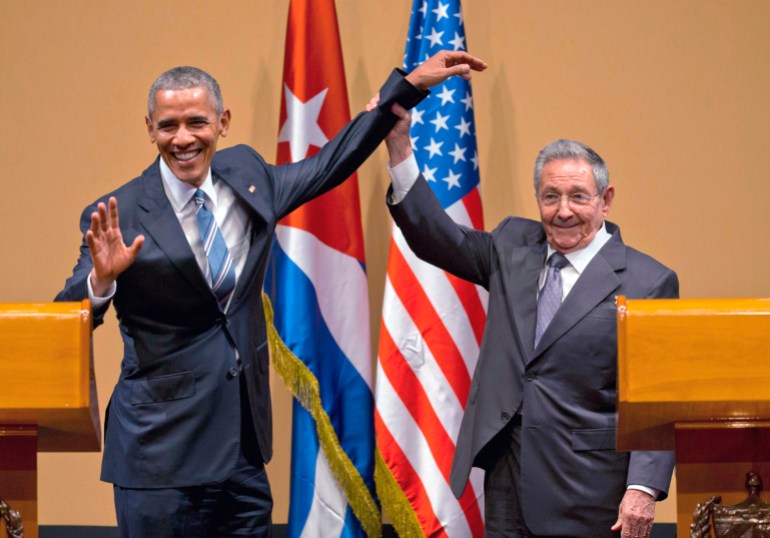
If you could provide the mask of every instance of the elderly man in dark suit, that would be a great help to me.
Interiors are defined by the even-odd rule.
[[[429,87],[453,75],[468,77],[471,69],[483,69],[486,64],[464,52],[441,52],[409,74],[395,71],[380,91],[383,106],[358,115],[314,157],[278,168],[267,163],[252,149],[243,145],[216,152],[218,139],[227,135],[231,114],[224,106],[219,86],[211,76],[196,68],[174,68],[161,75],[151,87],[146,124],[151,142],[157,145],[160,156],[138,177],[85,208],[80,221],[84,237],[77,265],[57,301],[93,300],[95,324],[100,324],[110,302],[114,304],[124,345],[121,373],[107,409],[102,479],[114,484],[117,519],[122,536],[159,537],[269,536],[272,500],[264,466],[273,455],[266,332],[261,296],[266,265],[276,222],[295,208],[341,183],[365,160],[392,128],[397,118],[389,110],[394,102],[409,108],[421,100]]]
[[[633,298],[678,297],[677,275],[650,257],[623,244],[618,227],[606,220],[615,194],[603,159],[579,141],[559,140],[543,148],[535,163],[534,184],[541,221],[508,217],[490,233],[458,226],[448,217],[420,173],[409,143],[409,114],[397,105],[392,110],[402,118],[387,139],[393,185],[389,197],[390,211],[412,249],[422,259],[489,290],[488,318],[467,406],[458,437],[451,478],[452,491],[460,498],[472,465],[485,469],[485,512],[487,536],[537,537],[542,536],[597,538],[619,534],[623,537],[649,537],[656,501],[666,497],[673,469],[673,454],[664,452],[621,453],[615,450],[617,358],[615,296],[624,295]]]

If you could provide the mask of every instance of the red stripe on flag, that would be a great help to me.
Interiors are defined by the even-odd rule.
[[[376,435],[378,447],[390,471],[414,509],[422,529],[426,536],[435,537],[447,536],[442,525],[434,513],[429,497],[420,477],[388,429],[377,410],[375,410],[374,417]]]
[[[379,348],[380,364],[403,403],[422,432],[439,469],[448,483],[450,474],[455,446],[431,404],[424,388],[393,340],[384,323],[380,330],[380,344]]]
[[[479,230],[483,230],[484,226],[483,221],[483,213],[482,204],[479,187],[477,186],[465,195],[461,200],[465,207],[470,219],[473,228]]]
[[[450,283],[454,289],[466,313],[475,335],[477,343],[480,347],[482,339],[486,320],[486,311],[477,291],[474,284],[459,278],[449,273],[445,273]],[[466,403],[464,400],[462,403],[464,408]]]
[[[461,404],[465,405],[468,398],[471,379],[461,354],[435,308],[414,274],[394,240],[391,240],[390,258],[387,273],[395,292],[409,314]]]

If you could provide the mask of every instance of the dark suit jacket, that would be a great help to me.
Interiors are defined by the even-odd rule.
[[[521,408],[522,418],[520,494],[525,522],[534,534],[595,537],[608,536],[627,484],[649,486],[667,493],[673,469],[673,454],[666,452],[619,453],[615,449],[617,383],[616,295],[633,298],[678,297],[677,275],[651,258],[623,244],[617,226],[606,223],[612,236],[582,273],[535,349],[534,344],[538,280],[545,262],[548,244],[540,222],[518,218],[507,218],[491,233],[471,230],[454,224],[438,203],[426,182],[421,177],[402,202],[389,208],[412,250],[422,259],[489,290],[488,318],[468,402],[458,438],[451,476],[451,487],[458,498],[464,489],[472,466],[487,467],[482,450]]]
[[[124,487],[148,488],[177,487],[222,481],[230,475],[235,465],[241,438],[239,375],[245,376],[255,432],[263,460],[268,462],[273,452],[266,333],[261,291],[276,222],[300,205],[341,183],[370,155],[396,122],[389,108],[395,101],[411,109],[424,95],[394,72],[380,91],[381,101],[376,110],[358,115],[313,158],[278,167],[266,163],[251,147],[239,146],[217,152],[212,162],[212,178],[227,182],[252,221],[251,246],[228,309],[223,312],[201,272],[163,188],[157,161],[133,180],[84,209],[80,225],[84,234],[97,203],[115,195],[118,201],[121,231],[128,245],[141,233],[147,238],[134,264],[118,277],[114,304],[124,345],[121,373],[107,409],[102,479]],[[93,265],[85,240],[76,267],[56,301],[76,301],[87,297],[86,281]],[[96,325],[102,322],[106,307],[93,313]],[[237,371],[233,347],[242,359],[242,372]]]

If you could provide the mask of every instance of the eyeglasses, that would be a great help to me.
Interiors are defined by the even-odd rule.
[[[553,192],[547,192],[539,195],[538,198],[543,205],[547,207],[552,207],[561,204],[562,199],[566,198],[570,206],[575,207],[586,206],[590,204],[593,199],[600,195],[580,192],[569,194],[560,194]]]

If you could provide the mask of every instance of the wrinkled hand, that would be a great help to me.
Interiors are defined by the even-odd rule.
[[[460,76],[468,81],[471,77],[471,71],[484,71],[488,65],[483,61],[463,51],[444,51],[439,52],[424,62],[405,77],[412,85],[421,90],[425,90],[442,82],[452,76]]]
[[[628,489],[625,494],[620,504],[618,519],[611,529],[614,531],[621,530],[621,538],[649,538],[653,524],[655,509],[655,499],[647,493],[636,489]]]
[[[116,197],[111,197],[106,207],[104,203],[98,203],[97,210],[91,214],[91,227],[86,233],[86,239],[91,255],[93,263],[93,269],[90,276],[92,288],[96,296],[103,296],[118,276],[134,262],[144,241],[144,235],[138,236],[130,246],[125,245],[119,225],[117,202]]]

